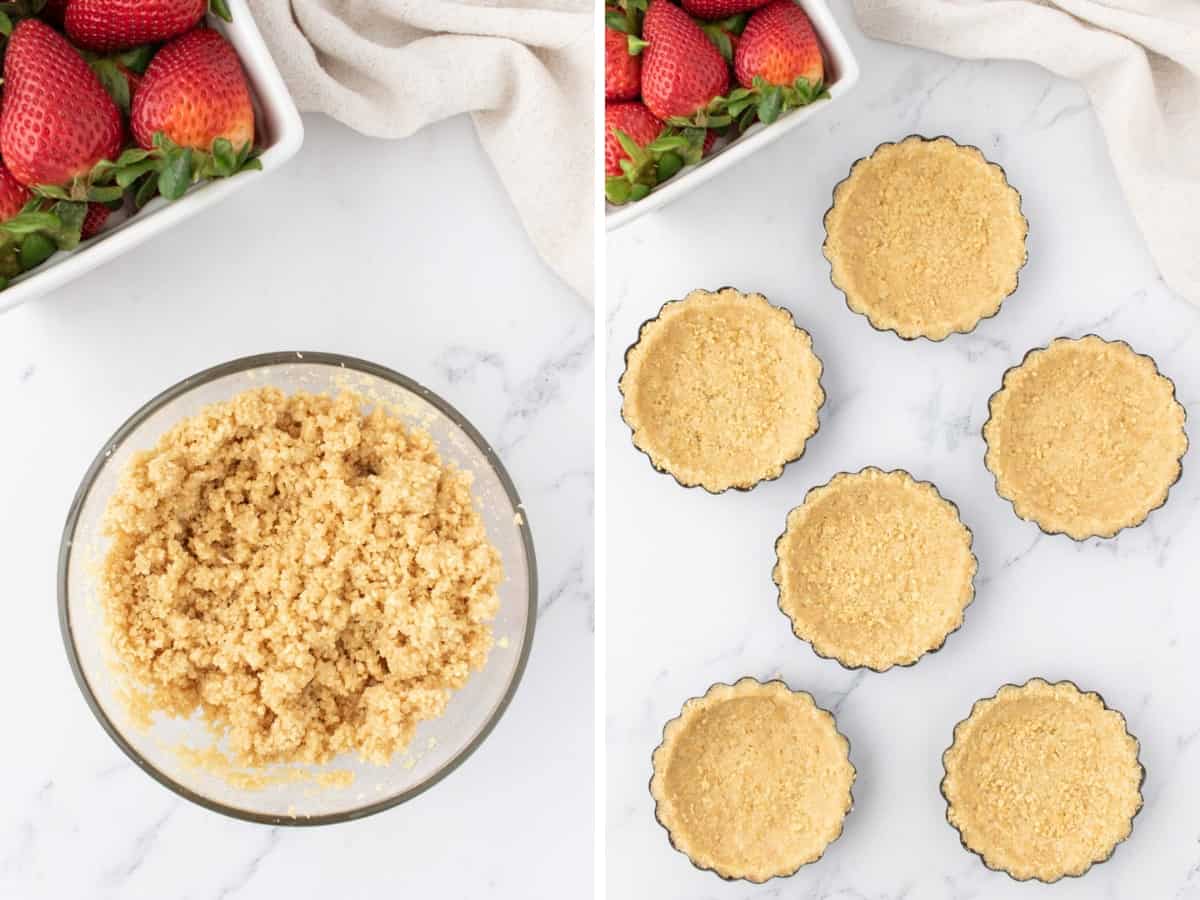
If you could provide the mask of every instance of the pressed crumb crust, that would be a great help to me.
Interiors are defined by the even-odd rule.
[[[871,156],[858,162],[835,190],[833,204],[825,219],[827,235],[823,251],[831,264],[833,283],[845,293],[851,309],[866,316],[877,329],[894,331],[903,337],[940,340],[952,333],[970,331],[982,319],[997,313],[1003,300],[1016,289],[1019,268],[1025,263],[1028,225],[1020,210],[1020,194],[1008,184],[1000,167],[988,162],[977,148],[961,146],[946,137],[932,140],[912,136],[898,143],[881,145]]]
[[[432,439],[377,408],[364,417],[361,398],[347,392],[335,397],[260,388],[206,408],[167,431],[154,449],[134,455],[106,511],[105,532],[112,542],[103,565],[100,595],[117,663],[133,679],[138,710],[185,717],[199,708],[215,733],[227,736],[230,755],[242,767],[288,762],[321,763],[348,752],[382,765],[409,743],[418,722],[442,715],[452,692],[485,664],[492,642],[490,622],[497,610],[501,565],[472,497],[470,474],[442,464]]]
[[[777,543],[778,562],[772,575],[780,590],[780,607],[791,621],[795,635],[811,643],[818,654],[836,659],[849,667],[865,666],[878,671],[913,663],[924,654],[941,646],[949,633],[961,626],[965,607],[972,601],[977,561],[971,549],[972,538],[953,504],[942,498],[932,484],[915,481],[907,472],[868,468],[854,474],[839,474],[827,484],[810,491],[803,504],[789,512],[786,530]]]
[[[1046,532],[1067,534],[1074,538],[1107,537],[1143,521],[1152,510],[1164,503],[1181,470],[1181,459],[1187,448],[1183,406],[1176,401],[1172,383],[1159,373],[1152,359],[1137,354],[1126,344],[1089,336],[1079,339],[1060,338],[1044,349],[1030,352],[1022,364],[1006,373],[1001,390],[993,396],[983,434],[987,445],[986,464],[995,477],[998,494],[1012,502],[1017,516],[1035,521]]]
[[[978,702],[967,719],[955,727],[953,743],[944,755],[945,777],[941,786],[948,804],[947,817],[969,849],[981,855],[988,867],[1004,870],[1017,879],[1057,880],[1066,875],[1081,875],[1095,863],[1107,859],[1132,830],[1132,820],[1142,804],[1140,789],[1143,773],[1138,757],[1138,744],[1119,713],[1106,708],[1096,693],[1084,693],[1068,681],[1052,684],[1036,678],[1021,686],[1006,685],[992,698]]]
[[[799,457],[818,426],[818,411],[825,399],[819,380],[823,367],[813,351],[810,334],[796,326],[789,312],[771,305],[764,297],[727,288],[715,293],[699,290],[664,306],[658,317],[643,326],[637,344],[630,350],[620,386],[623,397],[622,415],[633,430],[634,445],[648,454],[655,467],[669,473],[686,486],[699,485],[715,493],[731,487],[748,488],[765,479],[777,477],[787,463]]]
[[[747,677],[732,685],[715,685],[702,697],[687,701],[679,717],[666,725],[663,741],[653,756],[652,790],[658,820],[668,829],[673,845],[701,868],[712,870],[723,877],[758,882],[789,874],[820,857],[828,845],[839,836],[852,803],[851,789],[856,773],[849,760],[849,743],[837,730],[832,714],[817,707],[809,693],[791,691],[781,682],[762,683]]]

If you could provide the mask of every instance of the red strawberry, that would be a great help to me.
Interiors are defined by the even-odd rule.
[[[26,187],[16,180],[5,166],[0,161],[0,222],[7,221],[17,215],[31,198],[32,194]]]
[[[641,56],[630,53],[630,35],[606,26],[605,37],[605,92],[606,100],[629,100],[637,98],[640,92],[642,61]],[[610,8],[609,12],[616,12]]]
[[[708,20],[725,18],[759,8],[771,0],[682,0],[682,5],[685,10],[695,17]]]
[[[703,117],[704,110],[712,100],[724,94],[729,86],[729,69],[720,53],[698,25],[681,9],[668,0],[652,0],[644,19],[643,38],[649,43],[643,53],[642,90],[643,101],[652,113],[661,119]]]
[[[177,145],[208,151],[217,138],[226,138],[236,150],[254,141],[254,114],[250,93],[242,67],[232,46],[217,32],[208,28],[198,28],[167,44],[157,53],[144,75],[132,103],[131,126],[136,141],[145,149],[153,148],[154,133],[162,132]]]
[[[207,0],[68,0],[65,16],[65,28],[68,35],[76,44],[86,49],[107,53],[127,49],[144,44],[161,42],[185,33],[201,20],[207,7]]]
[[[104,226],[111,213],[110,209],[105,205],[97,203],[89,203],[86,215],[82,224],[81,239],[85,240],[96,235]]]
[[[702,146],[701,156],[705,157],[709,155],[716,140],[717,134],[714,130],[708,130],[705,136]]]
[[[824,74],[821,47],[810,20],[802,8],[791,0],[775,0],[752,15],[741,37],[735,57],[735,72],[740,85],[751,88],[756,77],[764,79],[769,85],[790,86],[799,78],[804,78],[814,87],[822,82]]]
[[[51,27],[36,19],[25,19],[16,26],[9,40],[4,66],[4,92],[0,115],[0,154],[16,180],[25,185],[64,185],[85,177],[99,160],[115,158],[121,147],[123,131],[120,113],[91,68],[71,45]]]
[[[623,174],[620,161],[630,158],[613,132],[617,129],[629,136],[636,144],[643,147],[654,141],[663,130],[663,123],[652,114],[641,102],[625,102],[605,104],[605,173],[610,176],[619,176]]]

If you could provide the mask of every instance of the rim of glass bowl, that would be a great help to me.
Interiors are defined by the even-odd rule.
[[[143,771],[176,794],[200,806],[234,818],[262,824],[293,826],[319,826],[361,819],[402,804],[436,785],[466,761],[490,734],[510,704],[525,671],[533,639],[537,610],[537,567],[528,519],[512,480],[488,441],[454,406],[414,380],[388,368],[358,358],[332,353],[296,351],[283,351],[240,358],[204,370],[162,391],[131,415],[102,447],[89,467],[73,499],[64,528],[58,559],[57,597],[60,629],[71,669],[87,705],[111,739]],[[168,403],[195,388],[225,376],[252,369],[289,363],[314,363],[336,366],[381,378],[409,390],[439,410],[464,431],[481,452],[498,477],[513,507],[521,510],[522,522],[519,528],[526,557],[529,584],[527,621],[520,656],[504,695],[478,733],[449,762],[423,782],[390,798],[338,813],[307,817],[257,813],[219,803],[190,790],[150,764],[122,735],[100,705],[82,669],[73,637],[67,601],[67,580],[73,538],[84,499],[111,455],[145,419]]]

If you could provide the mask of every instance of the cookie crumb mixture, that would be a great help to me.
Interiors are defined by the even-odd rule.
[[[847,178],[835,188],[833,205],[826,216],[825,256],[831,262],[833,283],[845,293],[850,309],[866,316],[877,329],[893,330],[902,337],[941,340],[952,333],[971,331],[980,320],[996,313],[1004,299],[1016,289],[1019,270],[1025,262],[1028,225],[1020,209],[1020,195],[1008,183],[1000,167],[991,163],[975,147],[961,146],[948,138],[927,139],[913,135],[897,143],[881,145],[871,156],[856,163]]]
[[[867,468],[855,474],[838,474],[827,484],[810,491],[801,505],[789,512],[786,529],[776,544],[778,561],[772,575],[780,590],[780,609],[790,618],[795,636],[811,643],[818,655],[835,658],[848,667],[865,666],[877,671],[913,663],[926,653],[939,648],[963,620],[964,610],[974,597],[973,580],[977,567],[971,536],[953,504],[941,497],[932,483],[915,481],[907,472]]]
[[[715,493],[733,487],[745,489],[780,474],[785,464],[799,457],[818,426],[818,410],[826,398],[820,384],[822,366],[812,349],[811,336],[796,325],[788,311],[771,305],[764,296],[726,288],[717,292],[693,291],[682,300],[667,303],[656,318],[642,326],[637,344],[630,349],[620,386],[623,397],[622,415],[633,431],[634,445],[648,454],[656,469],[670,473],[684,486],[699,485]]]
[[[180,717],[201,709],[213,732],[226,735],[231,758],[241,767],[281,763],[323,763],[345,752],[382,765],[408,744],[418,723],[442,715],[451,694],[486,664],[502,574],[499,554],[489,542],[472,494],[470,474],[442,463],[430,435],[406,427],[378,407],[364,416],[362,398],[348,392],[332,397],[263,387],[206,408],[167,431],[154,449],[134,455],[106,511],[105,532],[112,542],[103,565],[100,595],[117,662],[132,678],[143,707]]]
[[[1073,683],[1034,679],[1021,686],[1005,685],[994,697],[976,703],[969,717],[955,728],[953,742],[944,755],[945,773],[942,789],[948,804],[947,816],[967,847],[980,855],[989,867],[1003,870],[1020,880],[1035,878],[1047,882],[1086,872],[1094,863],[1106,860],[1131,831],[1133,817],[1141,807],[1142,768],[1138,760],[1138,742],[1128,732],[1122,714],[1107,708],[1096,693],[1082,693]]]
[[[765,684],[745,677],[733,685],[715,684],[704,696],[687,701],[680,715],[665,727],[663,741],[654,754],[651,793],[656,803],[656,817],[670,833],[672,844],[701,868],[710,869],[725,878],[758,882],[789,874],[821,857],[827,846],[841,834],[844,819],[852,807],[851,788],[855,777],[847,740],[838,732],[832,714],[816,706],[811,694],[793,691],[777,680]]]
[[[1018,517],[1032,520],[1049,533],[1064,533],[1076,539],[1113,536],[1122,529],[1142,523],[1151,511],[1164,503],[1181,470],[1181,459],[1189,444],[1184,430],[1185,409],[1174,397],[1174,384],[1159,373],[1151,358],[1137,354],[1125,342],[1109,342],[1091,334],[1081,339],[1058,338],[1046,348],[1030,352],[1020,366],[1006,372],[1001,390],[991,398],[984,436],[987,445],[986,464],[995,477],[998,494],[1011,501]]]

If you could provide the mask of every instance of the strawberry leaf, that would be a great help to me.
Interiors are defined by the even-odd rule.
[[[182,197],[192,183],[194,171],[194,156],[191,148],[176,149],[168,152],[165,164],[160,172],[158,182],[159,193],[167,199],[173,201]]]
[[[0,11],[0,34],[7,38],[11,35],[13,28],[13,22],[7,13]]]
[[[115,183],[123,189],[128,189],[147,172],[156,171],[162,166],[158,159],[145,159],[141,161],[133,163],[120,169],[115,176]]]
[[[605,23],[607,27],[622,33],[629,34],[633,33],[632,26],[627,16],[619,12],[611,11],[607,11],[605,15]]]
[[[658,158],[656,170],[657,180],[660,182],[667,180],[677,174],[684,164],[682,157],[678,154],[674,152],[665,152]]]
[[[607,201],[615,205],[620,205],[628,202],[631,198],[632,185],[627,179],[617,176],[610,176],[606,178],[605,189],[605,194]]]
[[[733,45],[728,33],[718,23],[702,23],[701,27],[705,34],[714,45],[728,64],[732,64],[734,55]]]
[[[88,208],[86,203],[70,201],[60,201],[51,206],[51,211],[60,221],[59,226],[49,232],[49,236],[53,239],[59,250],[70,250],[77,246],[81,239],[83,224],[87,214]]]
[[[210,11],[215,15],[227,22],[232,22],[232,15],[226,0],[210,0],[209,7]]]
[[[159,182],[159,172],[155,170],[148,173],[138,186],[134,193],[134,200],[135,208],[139,210],[158,194]]]
[[[142,45],[120,53],[116,58],[119,63],[135,73],[141,75],[145,72],[156,51],[156,47],[152,45]]]
[[[229,177],[237,171],[237,156],[230,141],[224,138],[219,138],[212,144],[212,157],[216,175],[220,177]]]
[[[91,67],[99,79],[102,85],[119,109],[127,116],[130,112],[131,98],[128,81],[124,74],[113,60],[105,58],[90,61]]]
[[[2,223],[3,230],[12,235],[27,235],[40,231],[55,230],[61,226],[61,220],[51,212],[34,211],[20,213],[16,216]]]
[[[632,186],[630,194],[630,199],[634,201],[639,201],[648,196],[651,190],[650,186],[640,183]]]
[[[43,233],[39,231],[27,235],[21,243],[19,258],[22,271],[27,271],[40,265],[52,256],[58,248],[54,241]]]

